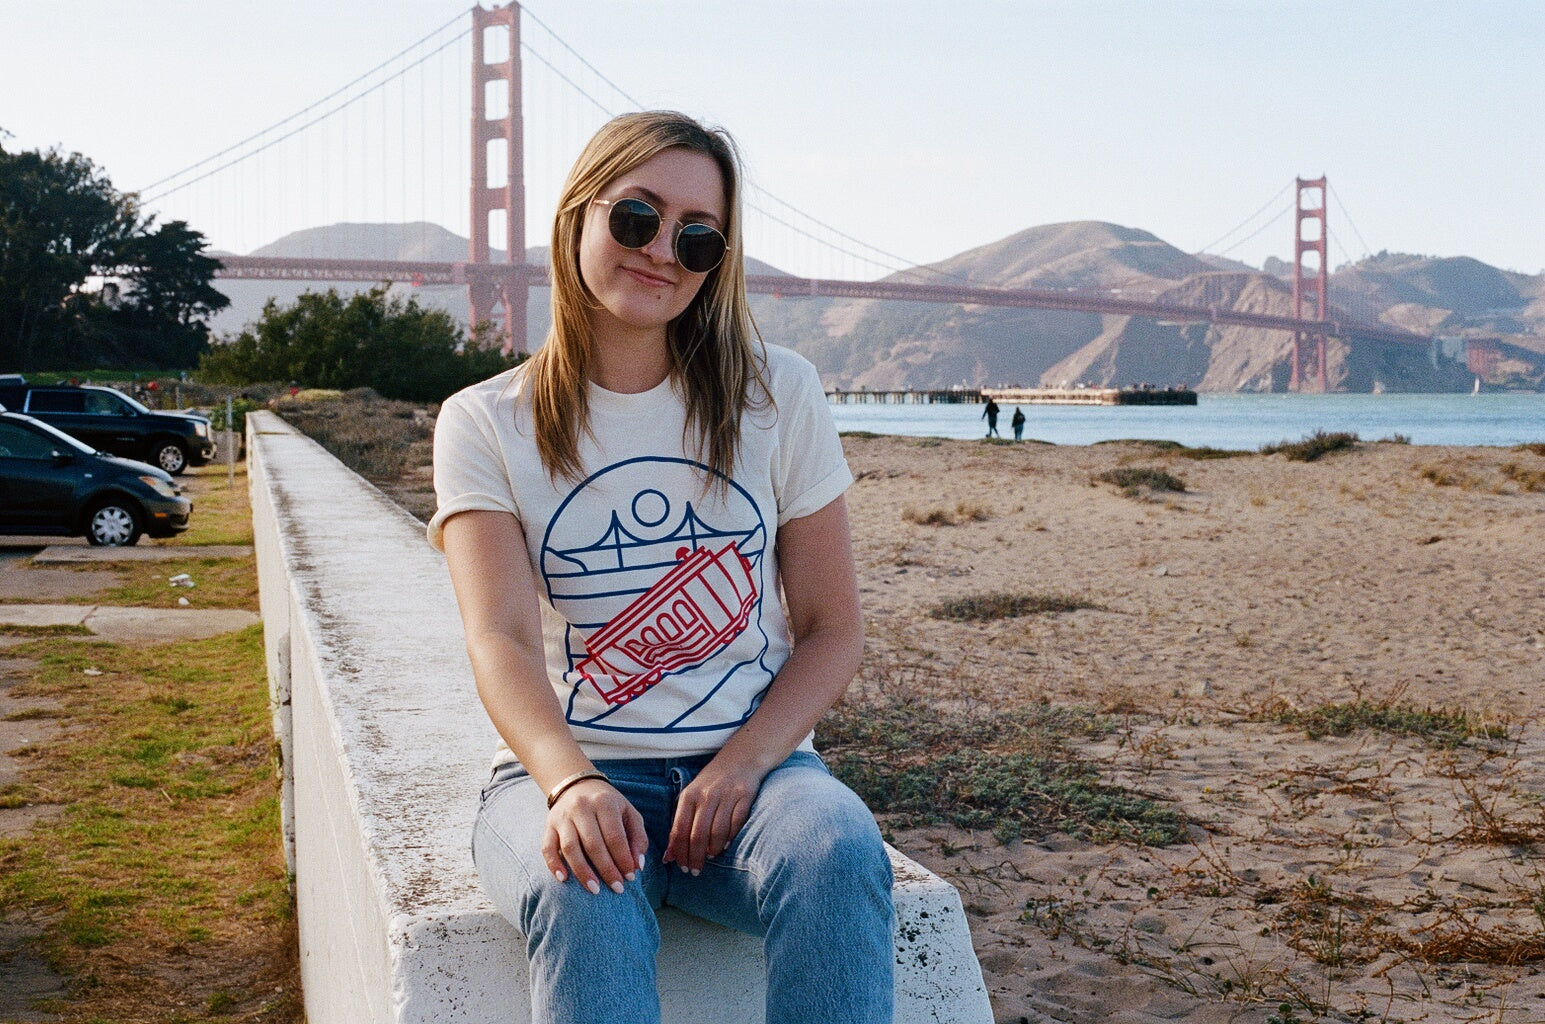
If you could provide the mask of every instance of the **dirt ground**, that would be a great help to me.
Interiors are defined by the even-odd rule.
[[[1170,803],[1192,822],[1188,841],[1164,848],[1092,844],[1054,833],[1001,846],[992,836],[939,828],[896,833],[895,843],[960,889],[998,1021],[1341,1019],[1535,1021],[1545,1019],[1545,878],[1536,858],[1545,835],[1545,774],[1539,723],[1545,704],[1545,451],[1365,444],[1306,463],[1271,454],[1198,461],[1140,443],[1065,447],[894,438],[846,439],[856,477],[848,498],[871,642],[859,687],[882,688],[898,671],[942,704],[967,700],[1002,708],[1033,701],[1088,706],[1116,717],[1116,732],[1083,750],[1114,783]],[[1448,747],[1367,727],[1318,738],[1275,719],[1282,711],[1351,707],[1456,711],[1506,737]],[[941,600],[999,593],[1067,594],[1099,608],[970,624],[935,619],[928,612]],[[1161,469],[1184,482],[1185,492],[1123,492],[1095,477],[1121,467]]]

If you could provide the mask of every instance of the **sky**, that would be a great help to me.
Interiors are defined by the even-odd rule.
[[[1328,176],[1332,267],[1379,250],[1472,258],[1529,274],[1545,272],[1545,8],[1539,0],[1272,2],[1268,0],[783,0],[531,0],[525,6],[527,244],[544,244],[558,180],[595,126],[634,105],[677,108],[730,129],[740,144],[763,223],[785,221],[865,255],[873,262],[933,262],[1039,224],[1095,219],[1147,230],[1183,250],[1221,252],[1250,264],[1293,255],[1293,178]],[[301,111],[427,36],[412,61],[470,25],[467,0],[266,0],[262,4],[187,0],[0,0],[0,146],[13,151],[56,146],[89,156],[121,190],[141,190]],[[451,45],[332,120],[334,142],[290,140],[224,174],[226,198],[192,199],[221,176],[150,206],[164,217],[185,217],[217,246],[242,253],[298,226],[349,219],[434,219],[465,233],[466,54]],[[752,235],[749,254],[802,273],[815,244],[761,242]],[[873,277],[885,270],[858,261],[824,275]],[[286,186],[303,173],[319,184]]]

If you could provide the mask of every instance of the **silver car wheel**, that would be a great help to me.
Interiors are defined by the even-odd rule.
[[[108,505],[99,509],[92,515],[89,527],[91,535],[90,539],[103,546],[119,546],[128,544],[137,532],[133,515],[130,511],[118,505]]]
[[[155,461],[159,467],[170,474],[176,475],[182,472],[187,462],[186,456],[181,447],[176,442],[162,444],[157,448]]]

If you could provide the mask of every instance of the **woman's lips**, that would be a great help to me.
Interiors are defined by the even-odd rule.
[[[667,278],[648,272],[629,267],[623,267],[623,270],[636,280],[649,287],[660,288],[673,286],[675,282]]]

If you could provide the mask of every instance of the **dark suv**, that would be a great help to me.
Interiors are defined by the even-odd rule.
[[[0,376],[0,405],[14,412],[23,413],[66,432],[93,448],[156,465],[170,474],[179,474],[190,465],[199,466],[213,459],[216,451],[209,420],[196,414],[155,412],[115,389],[93,386],[57,385],[31,385],[17,375]]]
[[[187,529],[192,507],[169,474],[150,465],[101,453],[37,419],[0,410],[0,534],[53,535],[84,535],[92,545],[134,545],[142,534],[165,538]]]

